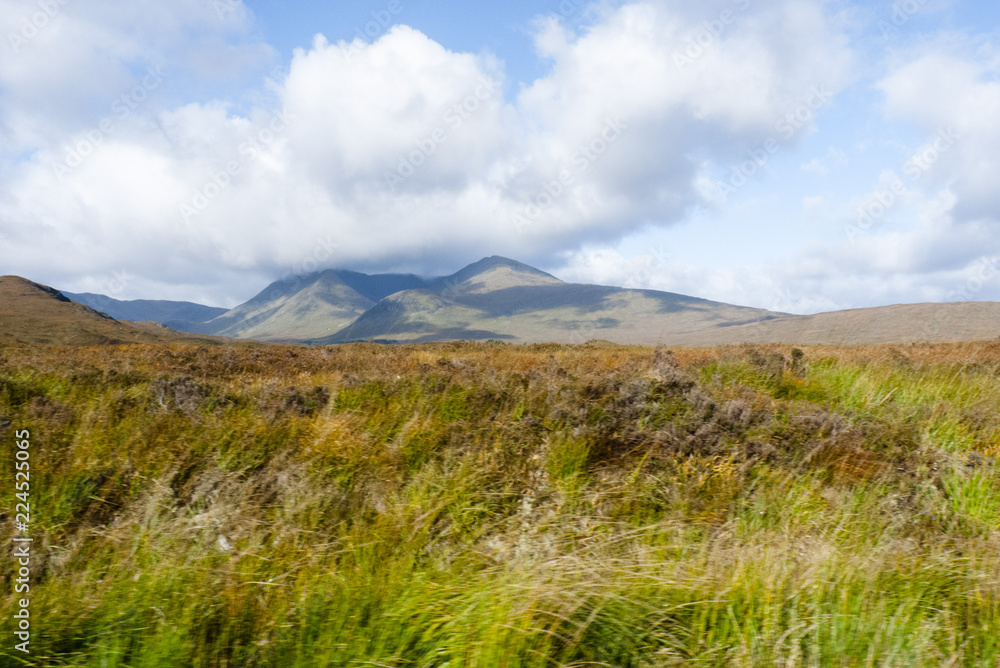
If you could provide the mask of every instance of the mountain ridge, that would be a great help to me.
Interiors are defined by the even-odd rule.
[[[368,274],[347,270],[330,269],[276,280],[249,300],[203,323],[180,323],[195,332],[247,339],[326,345],[359,341],[423,342],[462,339],[493,339],[516,342],[580,343],[597,338],[622,344],[652,344],[710,346],[745,342],[817,344],[832,343],[893,343],[987,339],[1000,335],[1000,303],[984,302],[977,305],[929,304],[897,305],[806,315],[797,315],[717,302],[699,297],[654,290],[571,283],[515,260],[496,255],[484,258],[446,276],[424,278],[411,274]]]
[[[92,293],[74,293],[63,291],[62,294],[70,300],[84,305],[106,314],[119,321],[123,320],[139,322],[144,321],[154,321],[184,332],[185,328],[195,326],[227,312],[226,308],[208,306],[187,301],[157,300],[120,300],[104,295]]]

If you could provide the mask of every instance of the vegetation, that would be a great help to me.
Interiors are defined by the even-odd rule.
[[[32,432],[33,654],[14,653],[8,632],[0,657],[3,666],[465,666],[997,666],[1000,653],[1000,343],[841,348],[740,347],[666,350],[592,343],[578,346],[520,346],[491,342],[388,347],[364,343],[331,348],[150,346],[75,348],[16,346],[0,347],[0,411],[4,461],[13,462],[13,429]],[[3,484],[4,536],[13,535],[14,490]],[[9,620],[17,603],[10,594],[0,600],[0,618]]]

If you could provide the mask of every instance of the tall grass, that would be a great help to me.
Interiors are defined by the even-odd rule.
[[[672,666],[996,666],[1000,661],[1000,350],[996,344],[850,348],[733,347],[669,352],[638,347],[451,344],[393,347],[358,344],[338,348],[0,348],[0,416],[32,432],[33,652],[29,658],[4,646],[0,666]],[[0,617],[10,619],[16,601],[0,600]],[[3,508],[13,508],[13,490],[3,485]],[[1,456],[13,460],[9,433]]]

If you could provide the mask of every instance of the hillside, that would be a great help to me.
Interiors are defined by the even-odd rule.
[[[219,335],[266,341],[292,341],[312,338],[331,334],[348,325],[376,303],[350,286],[333,270],[305,277],[294,277],[273,283],[255,297],[206,323],[203,331]]]
[[[1000,660],[1000,343],[846,348],[745,346],[710,349],[448,343],[411,346],[106,347],[0,346],[0,459],[15,462],[12,430],[30,430],[31,586],[32,655],[16,662],[9,645],[0,649],[0,666],[435,666],[550,668],[554,666],[996,666]],[[14,535],[15,487],[0,484],[7,536]],[[17,596],[0,596],[0,618],[13,618]]]
[[[453,339],[511,339],[515,337],[492,330],[475,328],[472,323],[479,323],[486,328],[491,324],[483,311],[463,306],[425,289],[403,291],[385,298],[335,335],[312,341],[318,344],[340,343],[361,340],[388,340],[414,342],[437,341]]]
[[[674,345],[718,345],[748,342],[757,343],[780,343],[804,345],[862,345],[919,342],[943,342],[988,340],[1000,337],[1000,302],[960,302],[949,303],[897,305],[823,313],[805,316],[790,316],[762,322],[697,333],[675,339]]]
[[[2,276],[0,280],[0,343],[15,343],[73,345],[188,342],[213,343],[211,338],[194,336],[146,323],[122,323],[101,312],[72,301],[55,289],[15,276]]]

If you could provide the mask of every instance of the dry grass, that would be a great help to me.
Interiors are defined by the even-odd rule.
[[[55,290],[16,276],[0,276],[0,345],[22,344],[39,345],[108,345],[144,343],[162,345],[177,342],[193,345],[219,345],[227,340],[221,338],[178,332],[151,322],[137,323],[120,322],[81,304],[71,302]],[[255,345],[253,342],[239,345]]]
[[[996,665],[1000,658],[1000,470],[1000,347],[997,343],[846,348],[736,347],[668,350],[595,344],[578,346],[449,343],[391,347],[360,343],[336,348],[140,346],[80,348],[0,347],[0,416],[33,433],[33,500],[39,558],[32,568],[39,635],[32,665],[59,666],[549,666],[556,665],[881,666]],[[0,664],[21,665],[5,649]]]

